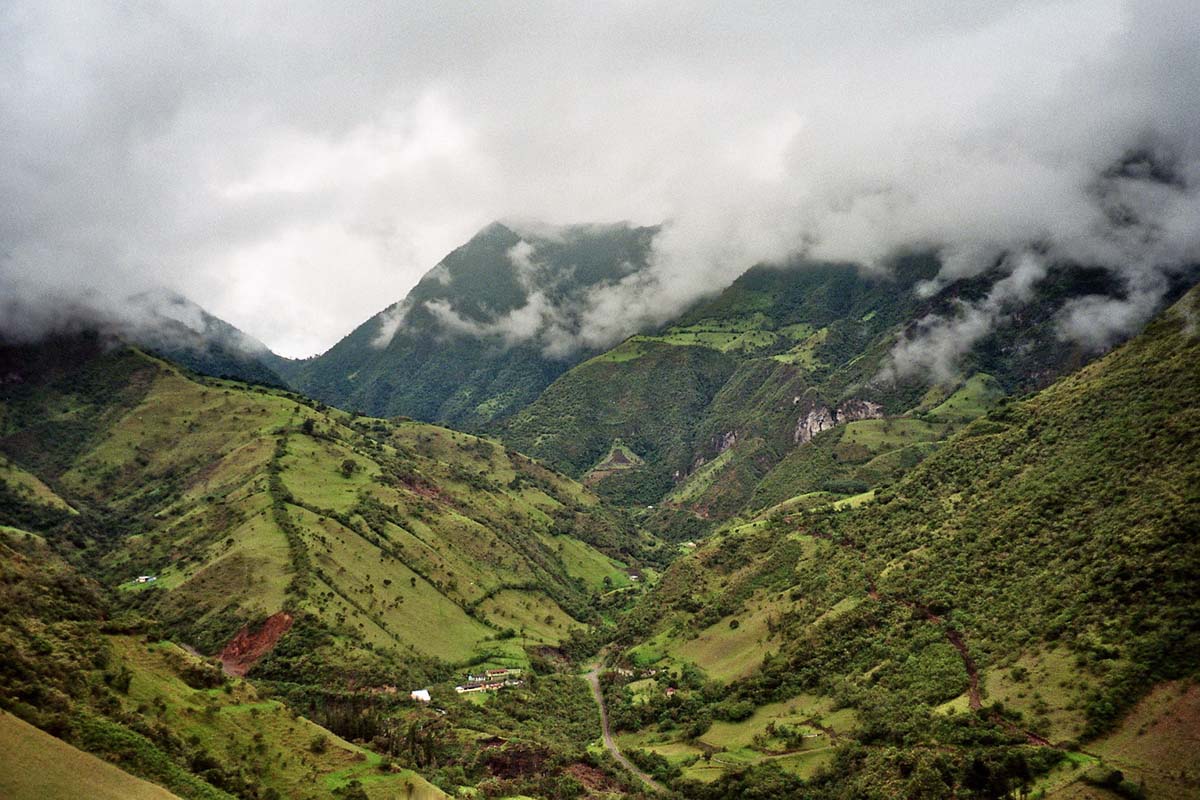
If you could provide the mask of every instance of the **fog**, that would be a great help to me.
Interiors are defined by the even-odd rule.
[[[985,331],[1028,294],[1027,280],[1070,261],[1108,268],[1128,286],[1122,298],[1084,298],[1061,310],[1059,335],[1100,348],[1142,323],[1158,304],[1169,273],[1200,255],[1200,61],[1194,52],[1200,29],[1193,3],[1090,2],[710,4],[356,4],[352,10],[319,3],[212,4],[5,3],[0,16],[0,328],[30,336],[88,308],[119,316],[131,313],[125,297],[152,289],[180,293],[286,356],[321,352],[369,316],[396,302],[446,253],[492,220],[518,218],[556,224],[621,220],[662,225],[649,269],[589,294],[576,329],[550,349],[605,346],[724,287],[750,265],[800,254],[881,269],[899,248],[928,247],[942,254],[944,281],[1003,264],[1015,274],[986,300],[951,319],[925,320],[922,336],[898,346],[894,369],[950,370],[960,343]],[[505,331],[544,329],[561,312],[537,294]],[[439,315],[449,325],[465,321],[448,306]]]

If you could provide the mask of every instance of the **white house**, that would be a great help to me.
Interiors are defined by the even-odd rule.
[[[410,691],[410,699],[423,703],[427,703],[431,701],[431,697],[429,691],[426,689],[421,689],[417,690]]]

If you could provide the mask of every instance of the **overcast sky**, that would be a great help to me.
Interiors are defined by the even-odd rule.
[[[1027,2],[581,3],[287,3],[17,2],[0,2],[0,290],[52,303],[91,292],[108,299],[155,285],[177,290],[288,356],[320,353],[363,320],[401,297],[440,257],[493,219],[516,217],[559,223],[624,220],[670,224],[660,241],[653,278],[596,301],[594,316],[620,331],[722,286],[753,262],[796,252],[875,263],[905,243],[939,247],[954,275],[978,270],[1002,251],[1026,248],[1103,264],[1150,288],[1161,269],[1197,257],[1200,166],[1200,26],[1195,2]],[[1127,181],[1099,192],[1096,181],[1125,151],[1148,147],[1173,165],[1179,180],[1167,187]],[[1115,231],[1105,221],[1106,205],[1118,201],[1136,212],[1135,231]],[[1119,308],[1079,312],[1084,327],[1096,313],[1120,323]]]

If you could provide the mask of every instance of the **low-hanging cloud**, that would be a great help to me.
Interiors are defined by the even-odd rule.
[[[545,263],[539,258],[536,245],[522,238],[505,254],[525,300],[520,306],[500,314],[491,313],[482,321],[459,312],[447,299],[430,299],[414,303],[409,299],[388,309],[380,316],[377,336],[371,342],[376,349],[388,346],[399,331],[404,329],[421,336],[467,336],[500,340],[506,347],[532,341],[550,358],[563,358],[591,346],[583,337],[586,322],[582,316],[596,287],[577,287],[572,282],[574,266]],[[423,307],[437,324],[435,330],[416,330],[409,316],[417,304]],[[562,230],[539,224],[536,237],[543,241],[561,236]],[[442,285],[451,287],[453,280],[443,264],[430,273]],[[632,265],[624,265],[628,271],[633,271]]]
[[[1009,273],[995,283],[986,296],[978,302],[959,302],[956,315],[950,316],[930,315],[918,321],[913,331],[893,347],[890,361],[884,368],[881,378],[888,380],[915,374],[927,374],[939,381],[948,382],[957,377],[959,360],[978,342],[993,330],[1013,308],[1030,299],[1036,285],[1046,276],[1047,264],[1039,254],[1024,252],[1004,260],[1000,267]]]
[[[549,351],[605,346],[721,289],[752,263],[800,255],[882,268],[897,250],[923,246],[942,254],[944,281],[1038,254],[1046,269],[1073,262],[1107,268],[1127,287],[1122,298],[1084,298],[1061,310],[1059,335],[1100,347],[1125,334],[1156,308],[1170,271],[1200,259],[1200,60],[1193,55],[1200,24],[1189,2],[914,2],[882,4],[806,3],[771,9],[661,4],[583,7],[367,3],[352,9],[267,3],[234,11],[201,3],[118,6],[15,1],[0,11],[0,290],[27,310],[0,320],[5,329],[41,324],[96,297],[124,298],[158,285],[182,293],[289,356],[323,350],[389,300],[398,300],[433,263],[490,220],[518,216],[556,224],[617,219],[663,225],[648,268],[564,303],[537,291],[495,331],[515,341],[535,329]],[[924,327],[964,334],[1001,318],[1012,296]],[[380,342],[403,324],[406,308],[389,311]]]

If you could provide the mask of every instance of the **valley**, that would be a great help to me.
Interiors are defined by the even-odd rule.
[[[0,20],[0,800],[1197,800],[1200,796],[1200,134],[1200,19],[1194,0],[838,3],[353,3],[3,0]]]
[[[1190,742],[1198,625],[1195,525],[1197,355],[1195,288],[1129,342],[1091,361],[1069,346],[1038,350],[1054,307],[1089,283],[1051,286],[996,352],[980,346],[956,376],[883,378],[890,353],[914,321],[957,303],[962,285],[920,301],[910,289],[936,267],[913,257],[885,280],[839,265],[753,270],[673,323],[580,361],[473,434],[402,416],[370,417],[283,387],[203,374],[106,333],[76,334],[0,351],[0,478],[8,611],[0,630],[14,659],[1,676],[0,699],[15,725],[32,725],[123,770],[106,779],[130,793],[164,790],[185,798],[585,797],[906,796],[1190,797],[1198,785]],[[489,683],[485,671],[521,677]]]

